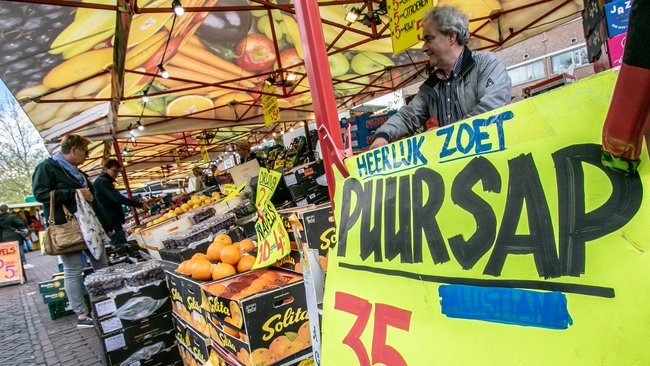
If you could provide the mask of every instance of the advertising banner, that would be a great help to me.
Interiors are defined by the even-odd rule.
[[[0,286],[15,283],[23,283],[22,270],[22,263],[18,246],[18,242],[8,242],[0,243]]]
[[[269,266],[288,254],[290,250],[290,244],[287,232],[279,215],[270,200],[279,182],[282,178],[282,174],[276,171],[260,168],[256,194],[256,205],[258,212],[258,219],[255,224],[255,228],[258,240],[258,251],[255,263],[253,268],[261,268]]]
[[[606,169],[601,164],[601,131],[616,81],[617,71],[612,70],[464,121],[392,143],[345,160],[350,177],[337,176],[335,201],[338,243],[330,254],[324,300],[322,365],[629,365],[650,360],[650,349],[646,344],[650,334],[650,313],[646,309],[650,294],[650,239],[648,193],[644,187],[650,180],[646,151],[637,176],[625,176]]]

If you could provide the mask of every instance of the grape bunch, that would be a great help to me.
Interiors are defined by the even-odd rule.
[[[126,272],[126,284],[130,286],[139,287],[147,285],[163,279],[165,278],[164,268],[159,262],[153,260],[149,261],[141,262],[131,266]]]
[[[74,8],[40,4],[26,4],[7,2],[0,2],[0,76],[8,88],[15,93],[21,89],[41,84],[44,77],[52,68],[62,62],[62,56],[48,53],[50,45],[55,37],[74,20]]]

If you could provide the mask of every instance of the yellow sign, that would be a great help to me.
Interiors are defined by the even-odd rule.
[[[244,182],[238,187],[237,187],[233,184],[234,185],[229,184],[225,184],[224,187],[227,186],[231,186],[235,188],[230,190],[231,191],[227,193],[226,194],[224,189],[224,194],[228,195],[224,198],[224,201],[229,201],[241,194],[241,193],[244,189],[246,186],[246,182]]]
[[[278,105],[277,98],[274,94],[275,92],[275,86],[263,84],[262,92],[267,94],[262,95],[262,101],[264,120],[267,126],[280,121],[280,110]]]
[[[0,243],[0,284],[6,284],[20,282],[23,280],[22,273],[22,265],[19,248],[20,243],[13,241],[15,242],[6,242]]]
[[[221,187],[223,187],[223,193],[226,195],[230,194],[230,193],[236,189],[237,189],[237,186],[233,184],[225,184]]]
[[[210,162],[210,158],[208,153],[207,148],[203,143],[202,145],[201,143],[200,148],[202,159],[205,163],[209,163]]]
[[[290,244],[288,234],[285,229],[281,218],[275,209],[273,205],[269,200],[265,200],[258,220],[255,224],[255,228],[258,240],[258,251],[255,263],[253,268],[259,268],[266,267],[274,263],[279,259],[287,255],[290,250]]]
[[[253,268],[258,268],[265,267],[276,262],[279,259],[285,256],[290,250],[290,245],[287,233],[281,219],[270,200],[279,182],[282,177],[281,173],[264,168],[260,168],[260,172],[258,178],[256,196],[256,206],[258,210],[258,220],[255,225],[258,241],[258,253]]]
[[[180,159],[178,152],[178,149],[172,149],[172,155],[174,159],[178,173],[182,173],[182,167]]]
[[[271,170],[271,171],[265,168],[260,168],[260,172],[258,178],[256,196],[256,207],[261,210],[263,202],[270,200],[279,182],[282,178],[282,174],[276,171]]]
[[[617,76],[616,71],[609,71],[473,118],[356,155],[344,161],[351,176],[337,179],[335,203],[339,243],[330,254],[324,300],[322,365],[574,365],[629,365],[649,360],[650,314],[644,307],[650,300],[650,231],[650,195],[643,185],[650,183],[650,168],[645,151],[638,176],[627,177],[609,170],[601,164],[601,131]]]
[[[396,55],[423,41],[422,36],[422,17],[424,12],[437,4],[437,0],[387,0],[386,4],[389,21],[393,50],[393,54]]]

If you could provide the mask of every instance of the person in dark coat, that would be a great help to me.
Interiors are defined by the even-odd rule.
[[[64,212],[63,205],[73,214],[77,211],[76,193],[78,189],[87,201],[92,203],[93,208],[99,220],[110,237],[111,233],[94,201],[93,188],[89,181],[88,176],[77,168],[85,161],[88,155],[90,141],[82,136],[74,135],[68,135],[63,138],[60,147],[60,151],[51,158],[47,158],[37,166],[32,177],[32,188],[35,198],[43,204],[44,217],[49,220],[50,209],[54,211],[54,224],[62,224],[67,222]],[[94,326],[83,298],[81,281],[83,268],[82,251],[60,255],[64,268],[65,291],[73,311],[78,315],[77,328],[88,328]],[[101,250],[100,258],[95,258],[89,251],[87,256],[95,270],[107,267],[106,250]],[[50,207],[50,191],[55,191],[54,198],[54,207]]]
[[[20,232],[26,229],[25,222],[23,219],[18,216],[8,212],[8,206],[3,204],[4,205],[0,205],[0,242],[9,242],[16,241],[18,244],[21,260],[25,269],[30,269],[34,266],[26,263],[23,244],[24,238]]]
[[[133,207],[142,208],[144,204],[139,201],[129,199],[118,192],[114,185],[117,177],[122,168],[116,159],[111,158],[104,160],[103,167],[103,171],[93,184],[97,204],[109,229],[115,233],[110,236],[111,244],[126,243],[126,235],[122,227],[125,222],[125,217],[122,209],[122,205]]]

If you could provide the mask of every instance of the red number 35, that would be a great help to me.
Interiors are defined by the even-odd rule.
[[[383,364],[387,366],[407,366],[406,362],[399,352],[392,347],[386,344],[387,328],[390,326],[407,331],[409,331],[411,312],[406,310],[385,304],[377,303],[375,307],[371,352],[372,364],[369,358],[367,351],[360,338],[365,329],[370,317],[372,310],[372,304],[366,300],[346,293],[338,292],[335,295],[335,309],[343,311],[358,316],[349,332],[342,342],[347,345],[353,350],[357,357],[361,366],[369,366],[377,364]]]

